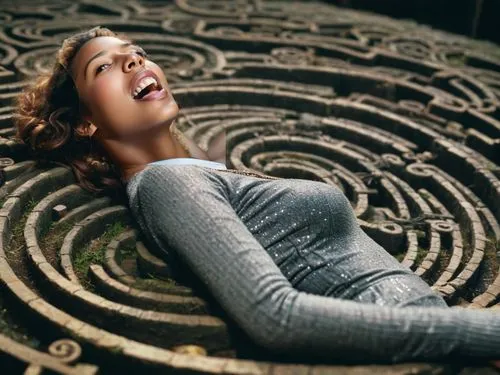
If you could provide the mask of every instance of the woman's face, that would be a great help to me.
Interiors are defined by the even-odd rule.
[[[166,78],[159,66],[147,59],[144,52],[139,46],[127,43],[117,37],[95,37],[84,44],[74,58],[71,67],[71,71],[80,99],[84,106],[84,117],[97,127],[100,135],[110,139],[124,139],[137,136],[141,133],[159,126],[169,125],[177,116],[179,109],[168,88]],[[150,86],[138,96],[133,96],[145,85]],[[154,78],[163,90],[153,84],[149,85]],[[149,93],[145,98],[139,99],[143,94]]]

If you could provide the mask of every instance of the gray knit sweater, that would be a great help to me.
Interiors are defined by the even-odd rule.
[[[490,310],[473,310],[449,307],[427,284],[398,262],[360,229],[349,202],[339,189],[325,183],[300,179],[268,179],[244,175],[197,165],[149,165],[128,181],[127,192],[132,212],[146,237],[172,267],[177,257],[195,273],[226,312],[257,344],[277,352],[319,354],[331,359],[363,358],[367,360],[393,362],[419,360],[448,359],[453,356],[464,358],[500,358],[500,314]]]

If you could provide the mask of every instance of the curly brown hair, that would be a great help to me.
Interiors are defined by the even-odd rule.
[[[94,139],[79,130],[89,125],[82,117],[79,97],[69,69],[71,63],[77,53],[86,42],[94,38],[102,36],[112,36],[127,41],[131,41],[125,35],[116,33],[106,28],[98,26],[85,31],[80,32],[65,39],[56,54],[56,60],[51,71],[40,75],[32,84],[28,85],[16,99],[16,112],[14,116],[14,123],[17,132],[16,137],[18,141],[29,146],[34,154],[35,159],[40,162],[54,162],[63,164],[71,167],[80,186],[93,193],[113,193],[114,196],[123,194],[124,186],[121,180],[119,171],[100,144]]]

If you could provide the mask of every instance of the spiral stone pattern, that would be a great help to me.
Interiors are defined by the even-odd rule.
[[[442,32],[418,24],[336,7],[320,2],[187,0],[165,1],[37,1],[0,6],[0,367],[14,373],[98,374],[123,372],[241,374],[374,374],[475,373],[467,364],[412,364],[355,366],[338,363],[306,363],[268,353],[252,344],[196,282],[184,285],[167,277],[164,261],[142,241],[141,234],[127,207],[104,197],[95,197],[78,186],[70,170],[61,165],[37,165],[28,149],[15,141],[13,124],[14,98],[37,75],[51,68],[55,51],[67,35],[99,24],[130,36],[162,67],[181,110],[177,126],[205,151],[225,133],[228,168],[262,173],[270,176],[316,180],[337,186],[348,196],[362,229],[402,263],[426,281],[451,306],[498,309],[500,298],[500,48],[496,45]]]

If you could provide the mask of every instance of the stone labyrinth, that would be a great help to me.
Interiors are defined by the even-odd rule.
[[[255,171],[272,176],[317,180],[340,187],[350,200],[362,228],[398,260],[419,275],[451,304],[474,308],[496,308],[500,301],[499,247],[500,231],[500,47],[441,32],[407,21],[400,21],[314,2],[193,0],[124,2],[72,1],[65,0],[0,6],[0,364],[7,374],[90,374],[134,371],[194,373],[315,374],[348,371],[345,365],[308,363],[304,360],[274,357],[252,346],[207,296],[200,295],[195,289],[164,277],[165,263],[143,242],[126,206],[113,204],[110,198],[92,196],[76,185],[71,170],[59,165],[36,166],[27,149],[13,140],[13,99],[34,76],[52,67],[54,53],[66,35],[98,25],[126,34],[145,49],[164,70],[181,110],[178,126],[204,150],[223,132],[227,133],[227,168]],[[356,367],[356,374],[408,369],[408,365]],[[418,364],[415,371],[427,371],[433,364]]]

